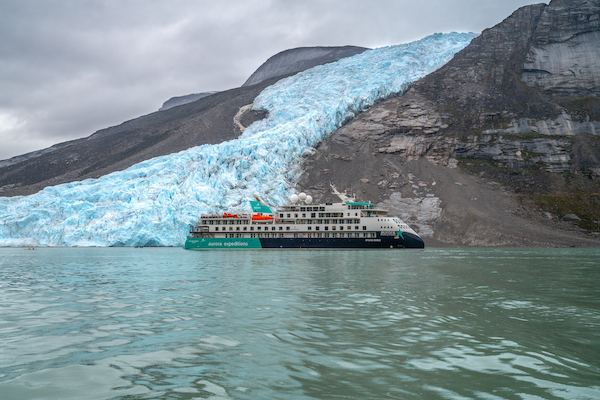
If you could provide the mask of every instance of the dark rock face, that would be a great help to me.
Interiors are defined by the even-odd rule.
[[[267,79],[283,75],[294,74],[314,67],[320,65],[337,61],[343,58],[350,57],[363,52],[368,49],[354,46],[345,46],[343,47],[311,47],[290,49],[279,53],[270,58],[254,72],[242,86],[247,86],[257,84]]]
[[[380,102],[334,133],[305,160],[305,172],[298,183],[302,190],[310,191],[316,201],[332,199],[327,188],[330,181],[362,198],[390,208],[418,230],[428,245],[511,246],[600,246],[600,99],[592,96],[600,88],[596,76],[600,70],[598,35],[599,1],[575,0],[553,0],[550,5],[538,4],[521,8],[497,26],[486,30],[448,64],[413,85],[404,96]],[[569,74],[562,71],[575,65],[586,67]],[[534,71],[532,63],[543,65],[547,72]]]
[[[506,111],[519,115],[547,116],[557,112],[556,108],[540,97],[536,91],[527,90],[520,79],[521,68],[531,45],[536,27],[546,7],[544,3],[521,8],[497,26],[486,30],[466,48],[460,52],[445,66],[415,84],[414,90],[430,100],[440,104],[449,112],[460,109],[460,117],[457,122],[460,128],[478,123],[480,115],[485,112]]]
[[[600,27],[600,1],[583,1],[555,0],[545,9],[536,29],[530,50],[523,68],[522,79],[526,84],[552,96],[568,96],[573,97],[600,96]]]

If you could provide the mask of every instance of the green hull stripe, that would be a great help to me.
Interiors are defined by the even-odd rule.
[[[262,249],[260,239],[256,238],[187,238],[184,248],[190,250],[220,250],[243,249]]]

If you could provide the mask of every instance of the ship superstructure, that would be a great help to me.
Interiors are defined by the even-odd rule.
[[[359,202],[332,188],[342,202],[334,203],[312,204],[312,198],[304,193],[290,196],[291,205],[279,206],[275,212],[257,196],[251,202],[253,213],[212,215],[203,215],[198,223],[190,229],[185,248],[196,250],[221,249],[282,248],[424,248],[424,242],[413,229],[397,217],[390,217],[387,210],[379,208],[368,202]]]

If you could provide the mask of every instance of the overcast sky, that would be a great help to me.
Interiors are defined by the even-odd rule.
[[[0,5],[0,160],[72,139],[88,136],[96,131],[156,111],[168,98],[199,92],[224,90],[240,86],[269,57],[281,51],[297,47],[354,45],[372,48],[409,42],[437,32],[479,32],[500,22],[521,6],[541,2],[525,0],[289,0],[114,0],[52,0],[1,0]]]

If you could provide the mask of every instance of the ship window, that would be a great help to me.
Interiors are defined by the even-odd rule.
[[[216,227],[215,230],[218,231],[219,229],[219,227]]]
[[[301,211],[306,211],[306,207],[301,207],[301,209],[300,207]]]
[[[308,228],[309,231],[313,229],[312,228],[310,225]],[[310,224],[310,221],[309,222]]]
[[[280,214],[280,218],[283,218],[284,214]]]
[[[355,216],[358,216],[358,213],[355,213]]]
[[[297,238],[298,236],[298,234],[296,233],[294,233],[294,238]]]
[[[320,234],[319,232],[317,235],[318,238],[321,238],[322,236],[321,232]]]
[[[364,231],[365,230],[368,228],[365,226],[362,227]]]
[[[288,218],[290,218],[290,214],[288,212],[287,217]]]
[[[280,232],[282,229],[283,231],[283,227],[279,227]]]
[[[289,225],[287,228],[286,226],[286,230],[289,231],[290,229]]]
[[[233,227],[229,227],[229,230],[232,231],[233,229]]]
[[[298,214],[296,213],[294,214],[295,218],[298,218]]]
[[[280,235],[280,238],[283,238],[284,236],[284,235],[282,232]]]
[[[321,229],[320,228],[319,226],[316,226],[316,229],[317,231]]]
[[[254,227],[250,227],[250,230],[253,231],[254,231]]]
[[[327,224],[329,223],[329,220],[324,220],[324,223]]]
[[[315,218],[316,217],[316,213],[311,213],[311,218]]]
[[[347,226],[347,229],[350,230],[351,230],[351,226]]]
[[[359,226],[355,226],[355,230],[359,230]]]
[[[340,226],[340,230],[343,230],[345,228],[342,226]]]
[[[336,227],[334,226],[332,226],[332,230],[336,230]]]
[[[240,227],[236,227],[236,231],[239,231],[240,229]]]
[[[326,226],[323,228],[327,231],[329,227],[327,226]]]
[[[274,227],[273,226],[271,230],[273,231],[277,228]]]
[[[247,231],[247,227],[243,227],[243,231]]]

